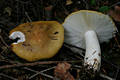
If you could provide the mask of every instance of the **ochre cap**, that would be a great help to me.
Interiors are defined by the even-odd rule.
[[[18,32],[18,31],[22,32],[25,36],[25,40],[24,42],[20,42],[16,44],[12,44],[12,49],[16,54],[17,55],[22,58],[28,61],[34,61],[42,59],[50,58],[54,56],[58,51],[61,47],[63,43],[64,39],[64,27],[63,29],[62,25],[55,21],[37,21],[39,22],[35,22],[25,23],[18,26],[12,30],[10,31],[10,35],[14,32]]]

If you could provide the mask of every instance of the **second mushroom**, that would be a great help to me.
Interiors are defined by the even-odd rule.
[[[88,69],[93,69],[95,71],[99,71],[101,63],[101,51],[100,47],[99,42],[108,42],[110,38],[114,37],[113,36],[113,32],[117,31],[116,30],[115,26],[111,18],[107,15],[105,15],[99,12],[86,10],[81,10],[77,12],[75,12],[73,13],[68,16],[65,20],[63,24],[63,25],[65,29],[65,42],[72,45],[86,49],[85,57],[84,59],[84,63],[85,67],[87,64],[88,68],[87,66]]]

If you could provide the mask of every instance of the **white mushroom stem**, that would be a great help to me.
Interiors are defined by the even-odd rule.
[[[99,42],[95,31],[91,30],[90,30],[86,32],[85,35],[86,49],[86,51],[84,61],[85,61],[84,64],[86,66],[88,66],[88,69],[92,69],[91,68],[95,71],[99,71],[101,62],[101,52]]]

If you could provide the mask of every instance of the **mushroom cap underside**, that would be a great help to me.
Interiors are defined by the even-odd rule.
[[[62,25],[55,21],[37,21],[39,22],[35,22],[25,23],[18,26],[14,29],[10,31],[10,35],[11,34],[16,31],[20,31],[21,32],[25,35],[25,39],[27,39],[25,41],[17,44],[12,44],[12,50],[20,57],[24,59],[29,61],[33,61],[37,60],[42,59],[50,58],[56,54],[61,47],[63,43],[64,39],[64,27],[63,29]]]
[[[113,32],[117,31],[116,30],[115,24],[113,22],[111,18],[107,15],[103,14],[99,12],[87,10],[82,10],[75,12],[69,15],[65,20],[63,24],[63,25],[65,29],[65,42],[78,47],[85,48],[85,44],[84,35],[86,31],[90,30],[94,30],[97,34],[98,38],[100,42],[108,42],[110,38],[114,37],[113,36]]]

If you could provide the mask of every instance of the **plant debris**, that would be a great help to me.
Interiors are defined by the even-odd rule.
[[[116,21],[120,22],[120,6],[116,6],[115,5],[114,10],[110,10],[109,13],[110,16]]]
[[[75,80],[73,76],[70,74],[69,70],[71,66],[69,63],[63,62],[65,63],[58,63],[58,64],[55,69],[54,72],[55,77],[61,80]]]

